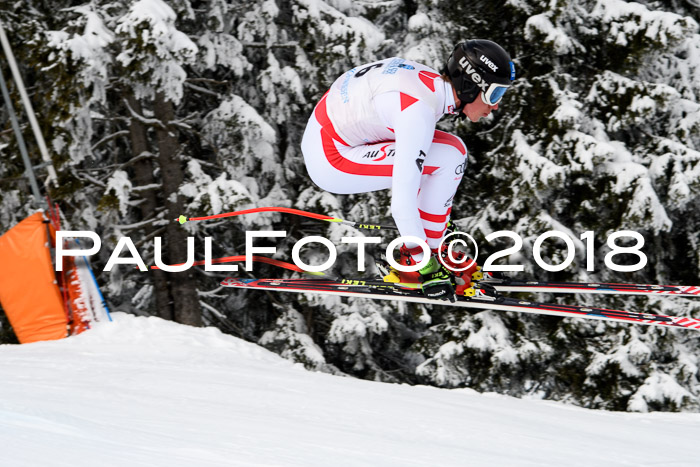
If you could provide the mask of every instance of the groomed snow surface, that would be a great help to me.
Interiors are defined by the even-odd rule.
[[[385,384],[309,372],[259,347],[210,328],[196,329],[157,319],[116,313],[114,322],[100,324],[84,334],[63,340],[18,346],[0,345],[0,465],[10,466],[308,466],[699,466],[700,414],[630,414],[587,410],[552,402],[519,399],[467,390],[447,390],[427,387]]]

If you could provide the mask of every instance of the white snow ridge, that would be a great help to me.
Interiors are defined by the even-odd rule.
[[[157,319],[115,313],[113,323],[104,323],[81,335],[58,341],[0,347],[0,465],[10,466],[312,466],[699,466],[700,456],[694,446],[700,437],[700,414],[633,414],[586,410],[557,403],[519,399],[467,390],[446,390],[429,387],[386,384],[309,372],[255,345],[224,334],[212,328],[197,329]]]

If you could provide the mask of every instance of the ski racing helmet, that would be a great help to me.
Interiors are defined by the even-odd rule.
[[[492,105],[498,104],[515,77],[515,68],[510,56],[504,49],[494,42],[487,40],[475,39],[457,44],[451,54],[443,71],[449,76],[461,103],[459,110],[461,114],[465,105],[472,102],[480,95],[485,104]]]

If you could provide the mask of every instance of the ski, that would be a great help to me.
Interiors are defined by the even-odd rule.
[[[488,277],[480,281],[492,286],[499,292],[527,292],[532,293],[536,292],[561,293],[598,294],[639,295],[661,295],[679,297],[700,297],[700,286],[664,285],[625,283],[579,282],[555,282],[531,280],[520,280],[508,278],[493,279]],[[320,272],[313,273],[305,272],[294,264],[270,258],[252,255],[251,260],[258,263],[267,263],[284,269],[316,276],[325,276]],[[245,262],[246,258],[243,254],[213,259],[212,264],[232,262]],[[419,287],[419,285],[405,283],[404,287]],[[197,261],[193,265],[204,265],[205,261]],[[150,267],[157,270],[156,266]],[[327,276],[328,279],[335,279]]]
[[[485,279],[484,283],[491,284],[498,292],[533,292],[566,293],[608,294],[627,295],[662,295],[682,297],[700,297],[700,286],[659,285],[624,283],[597,283],[530,281],[515,280],[506,278],[493,280]]]
[[[501,293],[523,292],[528,293],[542,292],[553,293],[606,294],[625,295],[664,295],[678,297],[700,297],[700,286],[658,285],[626,283],[595,283],[573,282],[553,282],[528,280],[528,281],[505,278],[492,279],[487,278],[476,282],[491,286],[497,291]],[[411,288],[419,288],[421,284],[413,283],[395,283],[398,287]],[[386,282],[375,280],[376,281],[366,280],[365,284],[372,285],[383,284]]]
[[[459,295],[455,303],[426,298],[418,288],[377,281],[346,280],[338,281],[323,279],[245,279],[228,277],[220,283],[225,287],[298,293],[313,293],[386,300],[395,300],[435,305],[453,306],[463,308],[542,314],[563,317],[574,317],[651,325],[656,325],[700,330],[700,319],[644,313],[584,306],[541,303],[500,296],[496,297],[486,296],[467,297]]]

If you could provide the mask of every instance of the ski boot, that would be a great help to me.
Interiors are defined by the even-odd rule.
[[[375,262],[376,266],[380,273],[384,282],[410,284],[420,284],[420,275],[417,271],[413,272],[407,272],[399,271],[389,265],[385,258],[380,262]],[[395,261],[399,264],[407,266],[412,266],[417,264],[411,255],[408,249],[404,244],[399,250],[399,254]]]
[[[463,252],[455,250],[450,250],[450,243],[443,243],[440,250],[439,255],[441,263],[457,277],[461,278],[467,282],[482,280],[483,278],[483,274],[480,266]]]
[[[486,272],[474,261],[463,252],[454,250],[450,251],[450,242],[442,244],[440,255],[443,265],[453,272],[457,277],[461,277],[466,282],[482,282],[499,283],[505,280],[503,273],[497,272]],[[451,234],[460,232],[452,220],[448,220],[445,232],[445,237]]]

